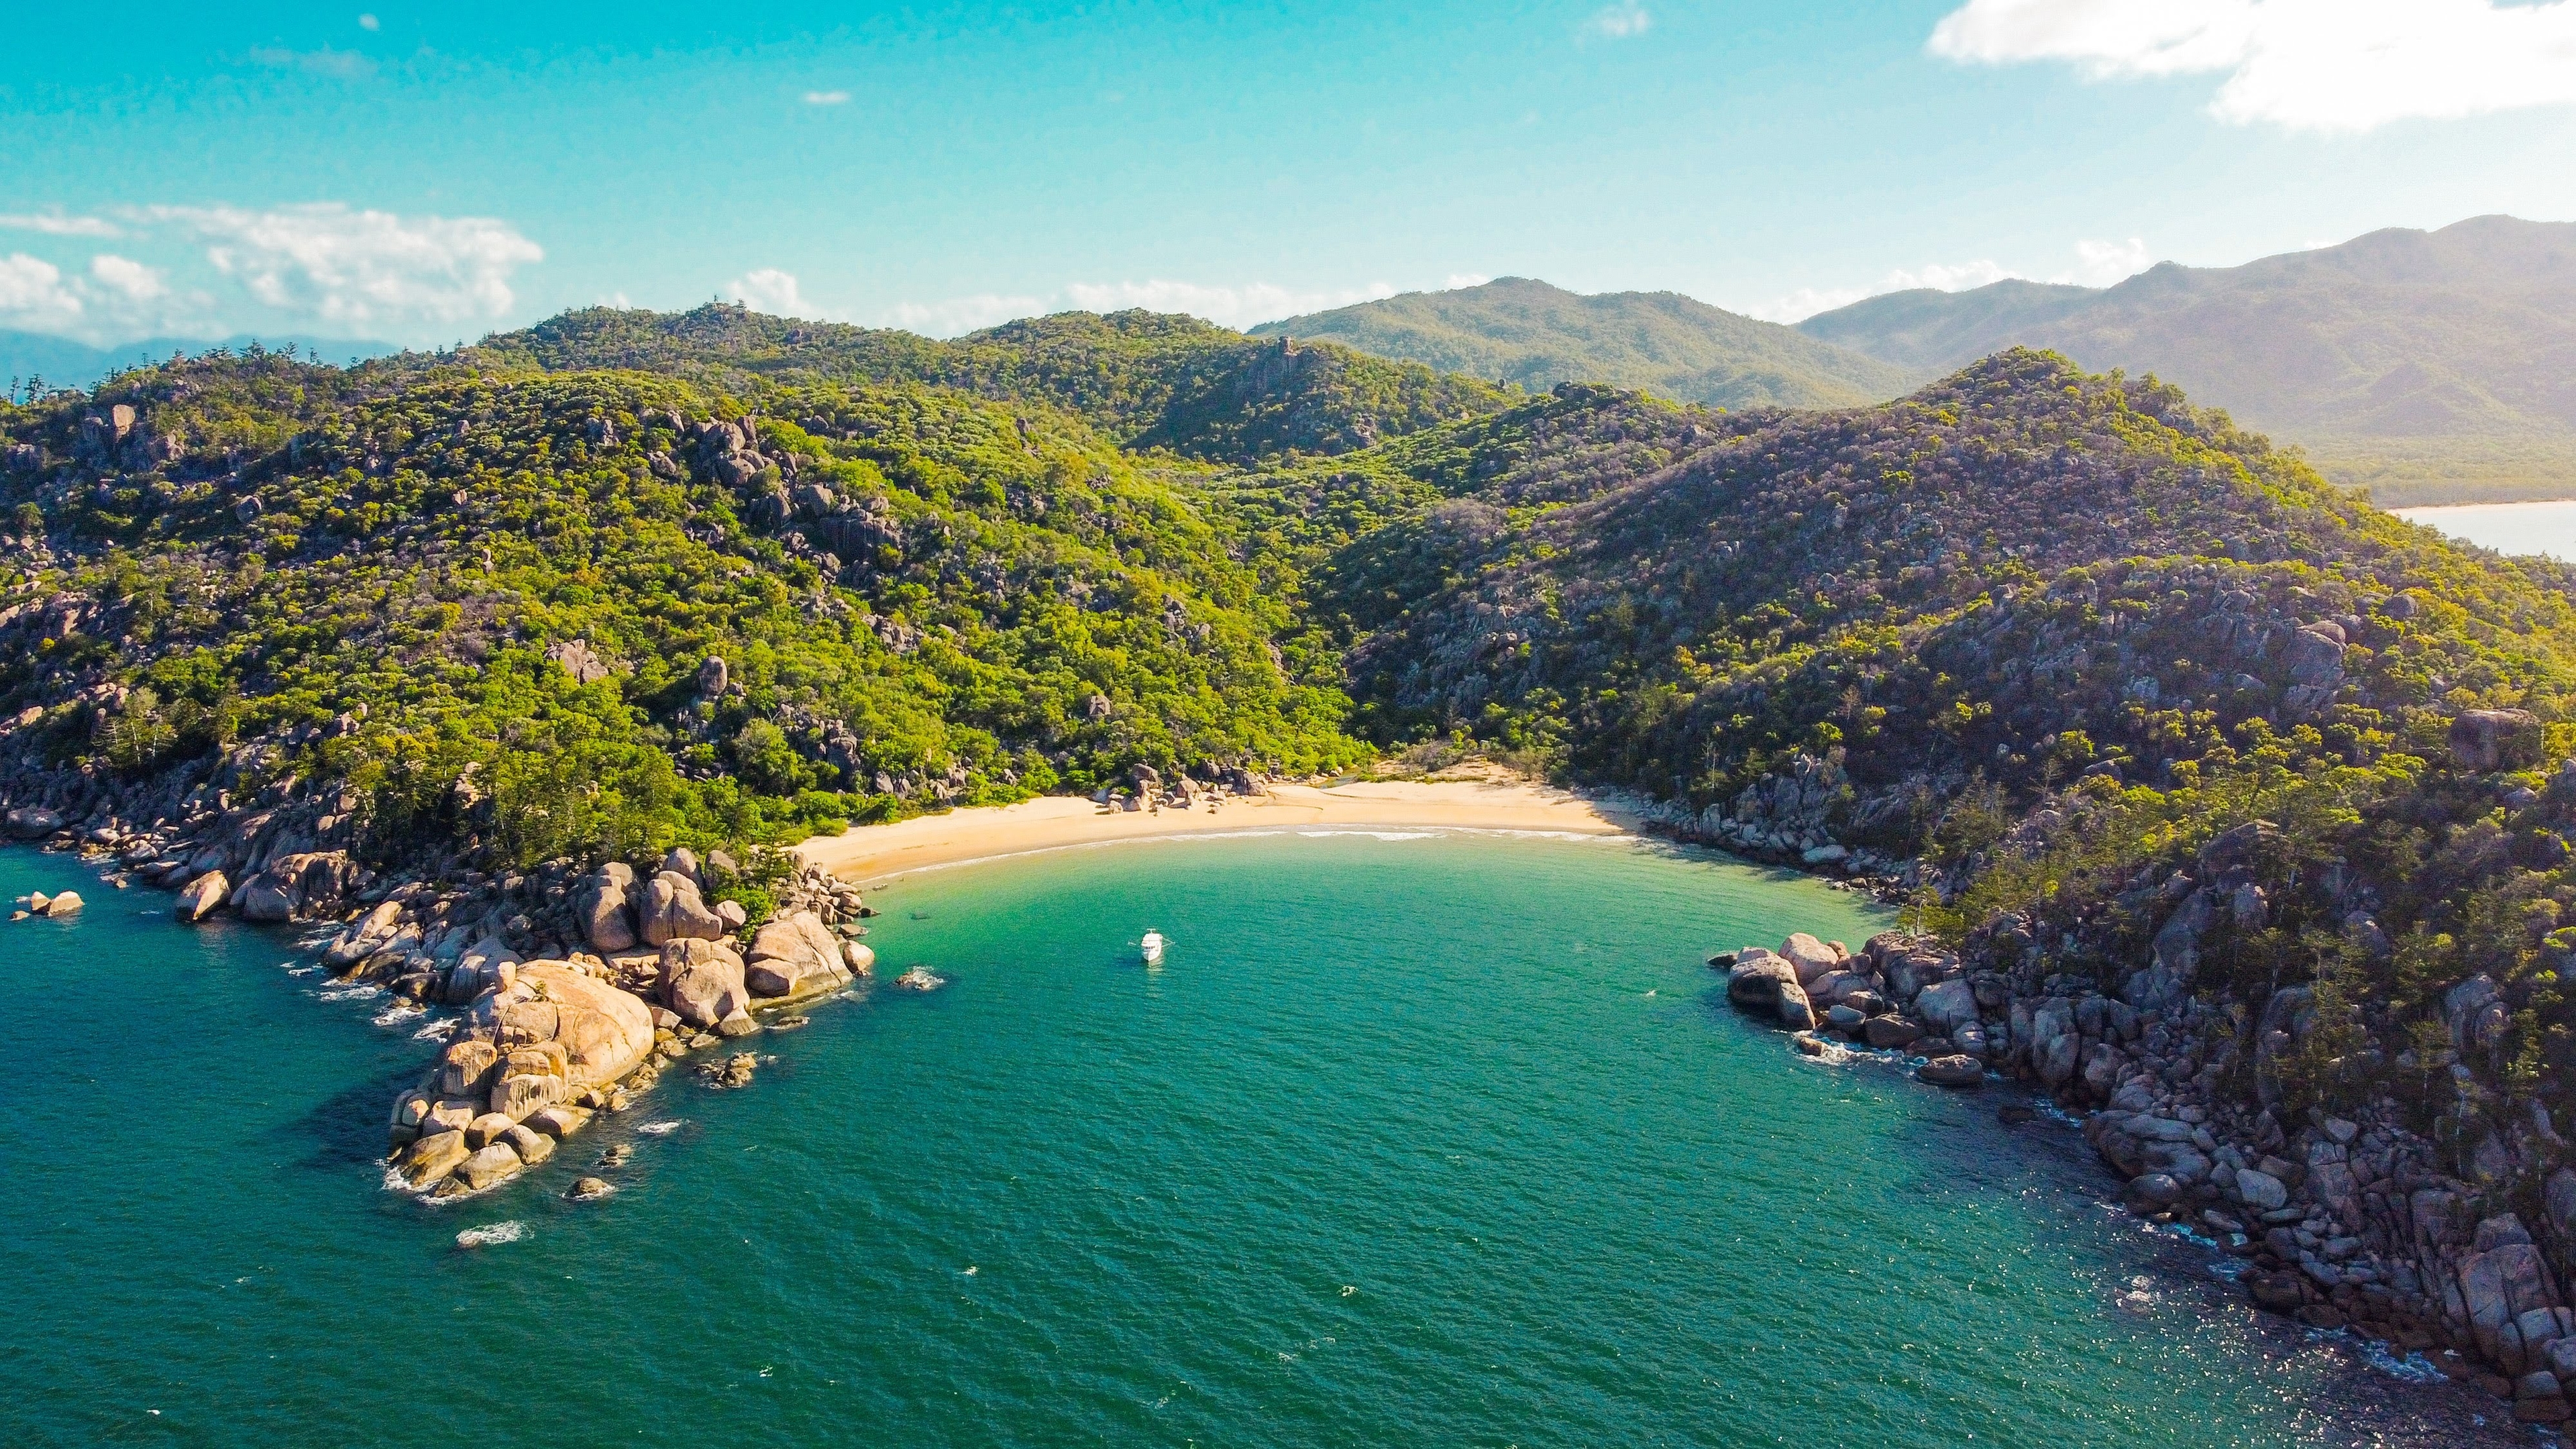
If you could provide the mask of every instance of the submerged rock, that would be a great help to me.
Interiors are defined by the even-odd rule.
[[[1918,1079],[1930,1084],[1948,1087],[1976,1087],[1982,1085],[1986,1076],[1983,1064],[1968,1056],[1954,1054],[1933,1059],[1924,1063],[1916,1072]]]

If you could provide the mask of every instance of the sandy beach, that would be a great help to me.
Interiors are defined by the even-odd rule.
[[[1083,798],[1046,797],[1006,806],[971,808],[809,839],[796,848],[804,859],[861,884],[884,881],[916,869],[1112,841],[1215,832],[1326,828],[1435,828],[1524,830],[1606,835],[1627,832],[1635,821],[1612,805],[1540,784],[1502,777],[1357,783],[1328,788],[1278,783],[1266,796],[1233,799],[1192,810],[1118,811]]]

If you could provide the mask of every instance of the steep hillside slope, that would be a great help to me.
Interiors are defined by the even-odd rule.
[[[1564,381],[1606,382],[1717,406],[1831,407],[1878,401],[1899,393],[1914,380],[1906,369],[1814,341],[1790,328],[1745,317],[1670,292],[1579,295],[1531,279],[1505,278],[1474,287],[1405,295],[1261,325],[1255,335],[1326,339],[1368,352],[1539,390]]]
[[[297,780],[347,791],[338,815],[353,844],[388,859],[446,841],[505,861],[801,833],[827,821],[1109,782],[1133,764],[1308,769],[1352,758],[1330,664],[1276,651],[1289,625],[1186,503],[1070,416],[916,384],[765,389],[766,415],[672,375],[603,371],[498,373],[460,364],[342,371],[269,358],[183,364],[132,376],[109,397],[57,399],[7,416],[8,493],[24,543],[1,584],[0,710],[21,771],[92,760],[99,790],[172,773]]]
[[[2428,232],[2390,228],[2347,243],[2217,270],[2165,264],[2101,292],[2007,281],[1960,294],[1914,291],[1870,299],[1798,324],[1806,334],[1931,374],[2014,344],[2058,349],[2086,367],[2156,374],[2250,425],[2302,444],[2338,480],[2368,484],[2384,504],[2555,493],[2576,488],[2576,257],[2576,224],[2532,223],[2495,215]]]

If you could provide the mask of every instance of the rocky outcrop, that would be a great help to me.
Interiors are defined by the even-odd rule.
[[[223,907],[229,895],[229,884],[222,871],[213,871],[188,883],[179,890],[174,906],[174,914],[178,920],[192,923],[205,920]]]
[[[1806,1030],[1817,1024],[1812,1004],[1800,981],[1796,963],[1784,955],[1759,947],[1747,947],[1737,953],[1728,977],[1728,997],[1731,1004],[1754,1014],[1769,1016],[1791,1031]]]
[[[2458,713],[2449,726],[2447,741],[2455,763],[2462,769],[2480,771],[2529,769],[2541,763],[2545,752],[2545,727],[2538,716],[2526,710],[2471,709]]]
[[[633,949],[639,942],[632,899],[635,883],[634,871],[624,863],[610,862],[587,881],[576,903],[583,937],[596,952],[611,953]]]
[[[285,922],[334,911],[358,873],[347,852],[335,850],[281,855],[235,887],[229,902],[246,921]]]
[[[727,934],[722,920],[703,900],[697,880],[675,870],[663,869],[644,888],[636,909],[641,943],[659,948],[675,940],[718,940]]]
[[[796,1000],[837,989],[853,980],[853,973],[844,958],[842,944],[812,911],[800,911],[781,917],[762,927],[753,939],[746,961],[745,984],[755,997]]]
[[[22,806],[8,811],[5,816],[6,832],[10,837],[21,840],[41,839],[60,831],[64,824],[62,816],[54,810],[40,806]]]
[[[747,1012],[751,1003],[742,957],[729,942],[683,937],[665,942],[660,955],[659,980],[661,998],[682,1021],[696,1027],[712,1027]]]

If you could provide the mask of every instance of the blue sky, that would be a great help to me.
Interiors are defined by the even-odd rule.
[[[2105,282],[2158,258],[2221,266],[2391,225],[2436,226],[2484,212],[2576,220],[2576,0],[1898,0],[1850,5],[1673,3],[959,7],[365,6],[141,6],[108,25],[76,6],[12,17],[0,94],[0,326],[107,339],[267,330],[447,342],[601,300],[672,309],[724,294],[775,310],[947,332],[1040,310],[1149,304],[1242,324],[1382,293],[1516,273],[1587,291],[1661,287],[1780,319],[1898,284],[1963,285],[2005,274]]]

